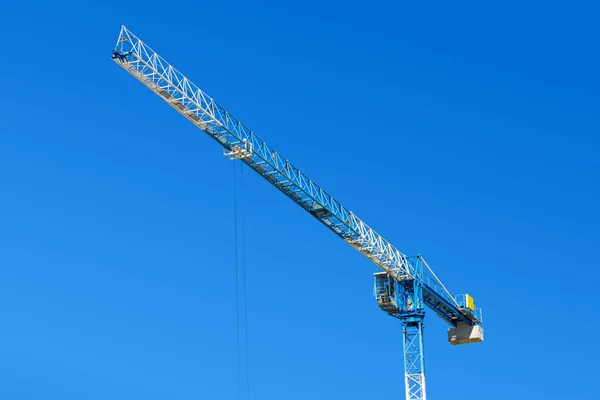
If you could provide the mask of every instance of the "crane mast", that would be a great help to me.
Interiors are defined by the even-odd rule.
[[[380,309],[401,320],[405,359],[406,400],[426,400],[423,347],[423,327],[424,309],[426,305],[451,326],[448,332],[449,341],[454,344],[470,343],[483,341],[481,310],[469,295],[452,296],[421,256],[406,256],[323,189],[216,102],[123,25],[111,57],[114,61],[165,101],[182,115],[220,144],[226,156],[233,160],[240,160],[384,271],[374,274],[374,294]]]

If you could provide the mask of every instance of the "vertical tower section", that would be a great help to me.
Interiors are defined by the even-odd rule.
[[[426,400],[426,390],[424,370],[424,350],[423,333],[424,323],[423,276],[423,264],[421,256],[407,258],[415,273],[414,279],[397,280],[385,272],[378,273],[374,275],[375,286],[374,284],[375,295],[379,307],[388,314],[400,320],[402,328],[403,342],[406,400]]]
[[[426,400],[426,390],[424,370],[423,332],[423,315],[418,316],[401,318],[402,322],[403,341],[404,353],[405,382],[406,400]]]

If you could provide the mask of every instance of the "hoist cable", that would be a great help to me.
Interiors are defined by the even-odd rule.
[[[243,284],[244,315],[244,326],[246,366],[246,379],[247,399],[250,400],[250,389],[249,366],[249,352],[248,329],[248,317],[247,294],[247,274],[246,259],[245,236],[244,202],[244,176],[243,172],[244,170],[243,163],[240,161],[240,188],[241,186],[240,195],[240,206],[241,226],[242,238],[241,242],[242,258]]]
[[[238,181],[237,162],[234,162],[234,198],[235,250],[234,248],[236,282],[235,286],[236,292],[236,322],[237,344],[237,364],[238,386],[238,399],[241,400],[242,392],[242,363],[245,364],[246,391],[247,399],[250,400],[249,363],[248,328],[246,262],[245,239],[245,227],[243,197],[243,166],[240,161],[240,169],[239,186]],[[245,356],[242,362],[242,339],[245,353]],[[243,338],[242,338],[241,325],[243,325]],[[239,307],[243,302],[243,308]],[[240,300],[240,293],[242,297]]]
[[[237,206],[237,177],[236,162],[233,163],[234,175],[233,179],[234,187],[234,228],[234,245],[235,267],[235,283],[236,315],[236,333],[237,355],[237,378],[238,400],[241,400],[241,368],[240,345],[240,323],[239,312],[240,314],[239,305],[239,273],[238,240]]]

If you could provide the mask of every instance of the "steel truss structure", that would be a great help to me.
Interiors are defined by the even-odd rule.
[[[312,180],[216,102],[130,31],[123,26],[112,54],[112,59],[186,118],[220,144],[224,149],[224,154],[232,159],[239,159],[384,271],[390,282],[397,282],[394,298],[405,299],[415,311],[408,314],[390,313],[400,319],[403,327],[404,339],[407,399],[425,399],[425,382],[423,372],[423,343],[422,338],[423,304],[427,306],[453,327],[460,323],[474,325],[481,323],[481,309],[474,307],[472,311],[458,302],[445,287],[421,257],[407,257]]]

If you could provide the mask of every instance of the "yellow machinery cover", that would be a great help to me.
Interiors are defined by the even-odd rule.
[[[465,295],[466,301],[466,306],[469,310],[474,311],[475,311],[474,298],[467,294]]]

